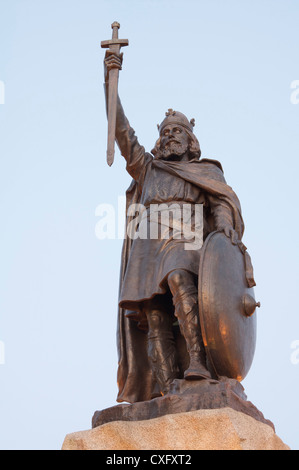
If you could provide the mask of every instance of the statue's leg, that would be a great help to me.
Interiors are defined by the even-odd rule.
[[[178,377],[179,370],[177,365],[175,344],[172,326],[173,321],[170,314],[156,308],[148,308],[145,310],[149,327],[148,336],[148,355],[154,376],[158,384],[162,394],[166,394],[169,390],[169,386],[174,379]]]
[[[206,366],[206,357],[199,323],[198,304],[198,293],[193,275],[187,271],[178,269],[170,273],[168,277],[168,283],[173,297],[173,301],[175,308],[175,314],[178,319],[181,332],[185,339],[187,348],[190,358],[190,363],[188,368],[184,374],[184,378],[188,380],[206,378],[211,378],[211,375]]]

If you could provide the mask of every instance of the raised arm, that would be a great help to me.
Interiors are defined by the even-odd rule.
[[[144,147],[140,145],[134,131],[125,115],[119,96],[118,95],[117,102],[116,129],[116,141],[122,155],[127,160],[127,170],[132,177],[138,182],[143,178],[146,166],[151,157],[146,153]],[[106,110],[108,109],[109,71],[114,68],[122,69],[122,60],[123,54],[115,54],[108,50],[105,56],[104,62],[105,82],[104,86],[105,90]]]

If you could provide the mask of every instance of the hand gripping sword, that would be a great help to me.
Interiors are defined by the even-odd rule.
[[[114,68],[109,71],[109,81],[108,104],[108,129],[107,152],[107,162],[109,166],[113,165],[115,149],[114,151],[115,143],[116,117],[117,106],[118,86],[119,69]],[[118,30],[120,27],[120,23],[114,22],[111,26],[113,31],[111,40],[106,40],[101,42],[101,48],[109,48],[110,51],[119,54],[120,52],[120,48],[124,46],[128,46],[129,42],[127,39],[118,39]]]

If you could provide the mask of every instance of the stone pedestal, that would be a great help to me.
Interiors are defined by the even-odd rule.
[[[90,430],[68,434],[63,444],[62,450],[180,450],[290,450],[275,433],[272,427],[253,418],[241,412],[228,408],[210,410],[200,410],[183,413],[171,414],[149,420],[135,421],[117,421],[107,423]]]

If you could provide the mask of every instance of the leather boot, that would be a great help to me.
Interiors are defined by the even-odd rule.
[[[177,364],[175,344],[172,328],[172,320],[166,313],[155,310],[147,313],[147,316],[149,329],[148,336],[148,355],[153,373],[163,396],[169,391],[169,387],[173,380],[178,377],[179,370]]]
[[[206,366],[206,358],[200,327],[198,316],[198,304],[197,295],[189,295],[184,299],[182,295],[181,295],[176,298],[174,296],[175,312],[176,316],[177,316],[181,332],[185,339],[188,353],[189,353],[190,361],[188,369],[184,373],[184,378],[188,380],[210,379],[211,375]]]

